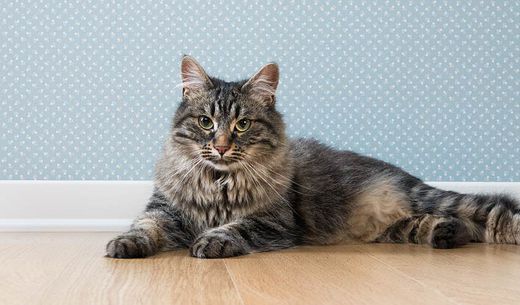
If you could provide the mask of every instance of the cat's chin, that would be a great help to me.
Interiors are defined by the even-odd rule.
[[[216,170],[221,171],[229,171],[229,168],[230,170],[229,164],[222,162],[210,162],[211,164]]]

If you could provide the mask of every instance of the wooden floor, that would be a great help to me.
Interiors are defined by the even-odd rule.
[[[188,256],[186,251],[167,252],[148,259],[118,260],[104,257],[104,245],[115,233],[0,233],[0,304],[68,304],[227,304],[480,304],[520,304],[520,246],[488,245],[473,245],[453,250],[435,250],[424,246],[404,245],[343,245],[320,247],[304,247],[276,252],[255,254],[237,258],[208,260],[195,259]]]

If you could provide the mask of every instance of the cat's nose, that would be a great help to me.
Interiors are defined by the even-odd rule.
[[[226,145],[224,146],[214,146],[214,147],[218,152],[221,156],[225,154],[224,153],[230,149],[230,145]]]
[[[229,150],[231,145],[230,144],[229,138],[225,135],[223,135],[221,134],[216,137],[213,144],[214,148],[218,151],[221,156],[228,150]]]

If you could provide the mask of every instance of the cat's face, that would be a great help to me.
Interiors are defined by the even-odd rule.
[[[192,160],[194,165],[201,164],[209,166],[220,171],[225,171],[241,169],[248,171],[255,167],[266,159],[275,154],[285,143],[284,125],[281,116],[275,109],[275,92],[278,81],[278,68],[275,63],[266,65],[247,81],[235,82],[227,82],[208,76],[197,62],[189,56],[185,56],[182,62],[183,100],[176,113],[173,124],[172,139],[180,150]]]

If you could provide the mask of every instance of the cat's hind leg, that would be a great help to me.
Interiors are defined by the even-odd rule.
[[[435,248],[445,249],[458,247],[467,244],[471,238],[467,227],[459,218],[440,216],[429,214],[419,216],[413,216],[401,219],[390,226],[375,240],[378,242],[409,243],[424,244],[428,244]]]
[[[418,215],[430,214],[443,215],[449,215],[458,219],[462,220],[470,232],[472,241],[493,243],[520,244],[520,201],[510,195],[504,194],[464,194],[438,189],[423,183],[415,186],[410,190],[410,196],[411,200],[414,204],[414,212]]]

